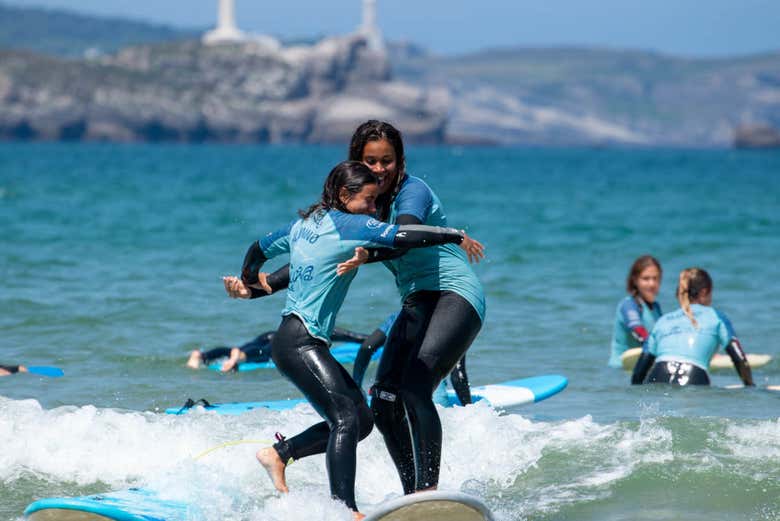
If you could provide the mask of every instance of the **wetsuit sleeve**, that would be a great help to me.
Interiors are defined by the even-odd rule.
[[[289,267],[289,263],[267,276],[267,282],[272,290],[271,294],[273,294],[280,290],[288,288],[290,278]],[[269,295],[265,290],[252,287],[250,287],[251,294],[250,299],[264,297]]]
[[[725,347],[725,351],[729,356],[740,378],[746,386],[753,386],[752,372],[746,355],[737,337],[729,319],[722,313],[715,309],[715,311],[720,320],[718,331],[719,341],[721,345]]]
[[[620,307],[620,313],[621,319],[626,328],[630,331],[632,335],[638,342],[643,343],[648,338],[649,333],[641,321],[641,311],[637,303],[632,297],[624,301]]]
[[[265,262],[269,259],[286,252],[289,252],[289,234],[294,222],[291,222],[285,227],[275,232],[270,233],[258,241],[252,243],[246,253],[241,272],[242,274],[241,278],[245,285],[257,284],[258,280],[258,273]]]
[[[647,374],[654,364],[656,357],[657,340],[655,336],[651,333],[647,338],[643,345],[642,353],[637,362],[632,373],[631,383],[635,385],[643,383]]]
[[[390,249],[386,248],[369,248],[367,249],[369,257],[366,263],[371,263],[395,259],[404,255],[408,250],[408,248],[394,248]],[[396,220],[396,224],[403,225],[419,225],[424,222],[412,215],[405,214],[399,216]]]
[[[460,244],[465,236],[459,231],[453,228],[421,225],[392,225],[364,215],[356,214],[346,214],[342,212],[331,212],[331,216],[339,233],[341,239],[362,242],[364,246],[415,248],[451,243]]]
[[[472,400],[468,378],[466,371],[465,354],[458,362],[451,373],[451,381],[455,392],[461,404],[466,405],[472,403]]]
[[[370,362],[372,355],[386,342],[386,333],[381,329],[376,329],[362,343],[359,350],[354,364],[352,377],[359,386],[362,385],[366,370]]]

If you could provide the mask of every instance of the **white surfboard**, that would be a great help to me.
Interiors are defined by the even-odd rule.
[[[642,352],[642,347],[627,349],[621,356],[622,368],[627,371],[632,371]],[[724,354],[717,354],[712,357],[709,369],[713,370],[734,369],[733,363],[728,355]],[[764,354],[748,353],[747,356],[749,365],[753,368],[761,367],[768,364],[772,360],[772,356],[768,354]]]
[[[415,493],[391,500],[381,504],[378,508],[367,516],[364,521],[494,521],[494,517],[488,508],[480,499],[463,493],[437,490]]]

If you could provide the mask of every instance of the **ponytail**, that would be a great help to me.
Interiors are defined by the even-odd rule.
[[[698,329],[698,324],[693,314],[691,307],[691,302],[696,301],[703,290],[712,291],[712,282],[711,278],[707,272],[700,268],[690,268],[680,271],[679,281],[677,289],[677,298],[684,312],[692,322],[694,328]]]

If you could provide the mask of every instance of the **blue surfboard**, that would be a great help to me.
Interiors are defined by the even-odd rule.
[[[127,490],[79,497],[47,498],[33,502],[23,512],[28,521],[106,521],[106,519],[118,521],[184,521],[198,518],[197,509],[185,503],[162,499],[152,490],[141,488],[131,488]]]
[[[568,383],[567,379],[560,375],[545,375],[508,381],[499,383],[473,387],[471,389],[472,398],[474,402],[484,400],[496,408],[503,408],[541,401],[554,395],[565,389]],[[231,402],[204,406],[206,410],[227,415],[239,415],[249,411],[261,408],[279,411],[289,410],[299,405],[308,403],[305,399],[274,400],[251,402]],[[461,405],[454,390],[448,390],[436,401],[446,407]],[[166,414],[184,414],[191,408],[166,408]]]
[[[58,367],[50,366],[28,366],[27,369],[29,373],[50,377],[60,377],[64,376],[64,371]]]
[[[331,352],[338,362],[345,364],[354,363],[361,344],[353,342],[347,342],[331,348]],[[252,371],[260,369],[264,369],[275,368],[275,364],[271,361],[266,362],[246,362],[238,365],[238,371]],[[208,369],[215,371],[221,371],[222,361],[217,361],[209,364]],[[372,356],[371,360],[378,360],[381,356],[382,348],[379,348]]]

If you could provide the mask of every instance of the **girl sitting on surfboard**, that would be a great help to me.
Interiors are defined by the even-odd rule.
[[[677,296],[681,308],[663,316],[658,320],[644,346],[643,351],[633,371],[631,384],[645,383],[646,374],[648,383],[669,383],[679,385],[709,385],[708,367],[713,356],[719,348],[725,348],[744,384],[748,386],[754,385],[751,370],[745,354],[727,317],[721,312],[712,307],[712,279],[704,269],[690,268],[680,272]]]
[[[241,280],[232,276],[224,279],[226,290],[231,297],[250,298],[255,287],[260,297],[258,273],[266,259],[290,252],[290,279],[282,322],[272,341],[272,358],[277,368],[294,383],[312,405],[326,420],[289,439],[280,436],[277,444],[257,452],[257,458],[267,471],[278,491],[287,492],[284,467],[293,460],[325,452],[331,493],[354,511],[356,520],[362,518],[356,507],[354,492],[357,443],[371,432],[373,425],[371,413],[359,387],[332,355],[328,348],[335,320],[355,272],[337,276],[336,265],[352,257],[355,247],[414,248],[444,244],[458,244],[471,256],[483,256],[483,246],[459,230],[435,226],[393,225],[369,217],[376,212],[375,201],[379,191],[379,180],[363,163],[348,160],[336,166],[326,178],[321,200],[300,214],[300,219],[252,244],[245,257]]]
[[[628,296],[621,300],[617,307],[611,346],[611,355],[608,363],[610,367],[618,368],[622,366],[621,355],[630,348],[640,347],[647,338],[655,323],[662,314],[660,306],[656,300],[660,287],[662,272],[660,262],[651,255],[643,255],[636,259],[630,269],[626,282],[626,288]]]

